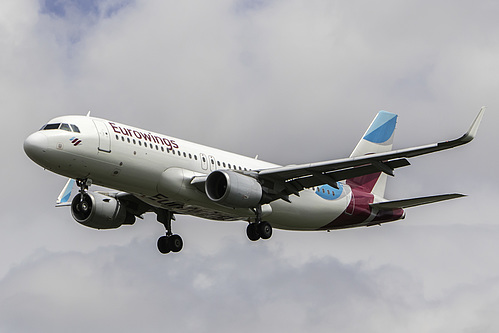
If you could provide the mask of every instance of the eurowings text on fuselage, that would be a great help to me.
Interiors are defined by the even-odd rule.
[[[46,169],[76,181],[80,192],[69,202],[70,190],[73,183],[69,183],[58,198],[58,205],[70,204],[72,214],[76,221],[89,227],[100,229],[116,228],[124,224],[133,224],[136,217],[148,212],[156,212],[158,221],[166,227],[166,235],[158,239],[158,248],[162,253],[179,252],[183,245],[181,237],[172,233],[171,222],[174,214],[186,214],[214,220],[227,221],[243,220],[248,222],[247,235],[252,240],[271,238],[272,228],[292,230],[326,230],[374,225],[405,218],[404,208],[460,197],[459,193],[391,201],[384,199],[387,175],[393,175],[393,169],[409,165],[408,158],[455,147],[467,143],[474,138],[483,114],[483,107],[468,132],[458,139],[407,149],[391,151],[397,116],[384,110],[379,112],[349,158],[301,165],[282,166],[103,119],[86,116],[64,116],[53,119],[25,140],[24,150],[33,161]],[[87,191],[91,183],[114,189],[112,193]]]

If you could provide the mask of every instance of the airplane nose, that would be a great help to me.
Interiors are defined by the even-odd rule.
[[[27,156],[35,162],[39,164],[45,162],[45,154],[47,150],[48,146],[48,140],[45,134],[41,132],[35,132],[26,138],[24,142],[24,150]]]

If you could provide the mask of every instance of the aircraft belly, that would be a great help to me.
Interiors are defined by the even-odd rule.
[[[280,200],[271,203],[272,210],[272,214],[265,218],[275,228],[291,230],[318,230],[322,227],[338,217],[344,212],[350,200],[350,195],[349,191],[345,191],[340,197],[334,200],[326,200],[320,197],[312,190],[305,190],[300,193],[300,197],[294,196],[290,197],[291,203]]]
[[[248,209],[234,209],[218,205],[211,202],[207,202],[191,201],[187,204],[184,200],[180,200],[170,197],[158,193],[157,195],[151,196],[140,194],[135,194],[136,197],[148,204],[152,206],[168,210],[178,214],[191,215],[207,219],[222,221],[231,221],[246,220],[253,217],[254,213]]]

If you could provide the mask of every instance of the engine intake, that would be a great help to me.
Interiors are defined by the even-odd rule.
[[[227,170],[217,170],[209,174],[205,183],[205,191],[209,199],[222,205],[233,208],[252,208],[257,206],[262,199],[263,191],[261,186],[256,179],[239,173]]]
[[[110,229],[117,228],[124,224],[133,224],[135,221],[135,216],[127,212],[124,204],[120,201],[112,197],[93,192],[85,192],[82,201],[80,192],[73,198],[71,206],[71,212],[74,219],[79,223],[86,226],[97,229]]]

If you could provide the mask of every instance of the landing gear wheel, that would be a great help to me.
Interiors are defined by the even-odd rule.
[[[163,236],[158,239],[157,244],[158,249],[162,254],[166,254],[170,252],[169,239],[169,237],[165,236]]]
[[[258,233],[262,239],[269,239],[272,235],[272,229],[271,225],[267,222],[261,222],[259,223],[258,224]]]
[[[183,247],[183,242],[182,238],[178,235],[172,233],[172,227],[171,223],[174,219],[173,212],[163,209],[159,209],[156,211],[157,217],[157,221],[164,225],[166,232],[166,236],[159,237],[157,244],[158,249],[161,253],[166,254],[170,252],[179,252]]]
[[[183,245],[183,241],[181,237],[178,235],[173,235],[169,236],[163,236],[158,239],[157,244],[158,249],[162,254],[166,254],[170,252],[178,252],[182,249]]]
[[[260,239],[260,236],[258,232],[258,227],[257,223],[251,223],[247,226],[246,233],[247,233],[247,237],[252,241],[256,241]]]
[[[182,249],[183,245],[183,241],[181,237],[178,235],[173,235],[169,237],[169,242],[170,250],[173,252],[178,252]]]

